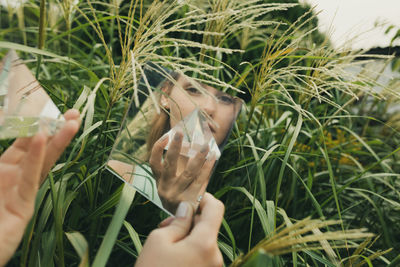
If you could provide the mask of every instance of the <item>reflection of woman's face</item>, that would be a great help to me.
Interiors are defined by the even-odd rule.
[[[180,74],[178,81],[177,82],[180,86],[176,85],[170,90],[169,97],[163,95],[161,100],[167,101],[170,112],[170,122],[171,128],[173,127],[181,120],[189,114],[197,107],[209,115],[213,119],[214,123],[209,123],[210,128],[217,143],[219,145],[223,142],[231,126],[233,120],[236,116],[235,99],[227,94],[207,85],[201,84],[204,89],[208,91],[208,94],[203,93],[192,84],[189,79]]]

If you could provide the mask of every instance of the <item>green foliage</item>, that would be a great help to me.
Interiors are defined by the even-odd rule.
[[[317,21],[310,7],[297,5],[297,1],[261,1],[256,0],[180,1],[91,1],[51,0],[38,2],[31,0],[16,12],[13,8],[0,10],[0,56],[13,47],[27,63],[59,108],[64,111],[75,106],[84,114],[82,130],[42,186],[37,197],[35,214],[27,230],[22,244],[9,266],[75,266],[133,265],[147,235],[166,215],[139,195],[128,191],[104,166],[131,98],[135,99],[138,92],[137,82],[145,62],[152,61],[174,69],[179,69],[209,84],[243,98],[246,103],[208,188],[226,204],[226,213],[219,241],[227,265],[244,266],[302,266],[360,266],[364,264],[380,266],[398,262],[400,228],[399,133],[383,116],[386,111],[381,106],[386,100],[400,98],[395,86],[382,86],[376,77],[365,72],[355,73],[350,69],[365,64],[355,59],[364,56],[353,52],[333,49],[326,38],[315,29]],[[294,238],[279,250],[259,249],[260,245],[273,241],[283,231]],[[321,237],[312,244],[303,236],[292,235],[293,225],[310,223],[311,238]],[[362,230],[348,231],[362,228],[381,237],[371,242],[362,242]],[[370,88],[382,88],[381,94]],[[340,240],[333,239],[332,235],[340,235]],[[1,140],[3,150],[8,143]]]

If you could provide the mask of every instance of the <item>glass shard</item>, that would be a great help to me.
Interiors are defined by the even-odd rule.
[[[106,168],[120,179],[135,188],[138,192],[171,216],[175,213],[180,202],[185,201],[190,203],[196,208],[201,200],[215,167],[216,161],[220,157],[242,105],[242,101],[238,98],[227,95],[233,102],[228,106],[220,101],[215,101],[216,108],[223,108],[225,116],[215,117],[210,116],[202,110],[204,102],[197,101],[214,101],[212,96],[202,99],[194,98],[182,89],[192,83],[192,79],[181,72],[166,69],[155,64],[147,64],[143,68],[142,77],[133,87],[137,87],[137,96],[133,96],[129,109],[125,116],[109,157]],[[179,151],[172,152],[170,158],[176,165],[175,173],[169,172],[165,164],[165,150],[154,149],[154,143],[167,134],[172,141],[177,130],[183,134],[183,148]],[[202,163],[193,158],[189,159],[203,149],[205,144],[209,149],[208,159]],[[176,121],[171,114],[183,114],[184,119],[176,124],[170,131],[166,130],[165,123],[172,123]],[[205,86],[200,84],[209,95],[226,95],[211,86]],[[176,112],[169,112],[163,103],[163,96],[177,107]],[[189,102],[195,104],[199,109],[187,109],[187,105],[181,105]],[[183,172],[189,167],[194,174],[189,176]],[[152,90],[157,99],[151,98],[148,90]],[[155,104],[165,108],[158,113]],[[140,102],[137,106],[135,97]],[[167,148],[171,148],[170,143]]]
[[[42,87],[32,74],[28,68],[18,57],[15,51],[10,50],[0,64],[0,139],[22,137],[32,136],[39,131],[42,131],[49,135],[53,135],[64,123],[64,119],[61,113]]]
[[[221,155],[221,153],[210,129],[208,121],[202,113],[197,107],[196,109],[181,121],[176,124],[172,129],[165,134],[169,136],[169,141],[165,149],[167,151],[176,132],[180,132],[183,133],[183,138],[181,152],[180,154],[191,158],[195,156],[201,149],[204,145],[208,144],[209,150],[207,157],[208,159],[213,153],[217,161]]]

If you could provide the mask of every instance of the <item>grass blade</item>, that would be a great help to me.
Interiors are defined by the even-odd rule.
[[[68,239],[72,245],[79,256],[81,260],[79,267],[88,267],[89,265],[89,249],[88,244],[86,240],[83,235],[78,232],[68,232],[70,233],[65,233]]]
[[[121,198],[119,203],[113,216],[100,247],[96,255],[92,265],[98,267],[105,267],[111,252],[113,247],[117,239],[118,234],[124,222],[127,213],[130,207],[135,195],[136,191],[130,184],[125,183],[121,194]]]

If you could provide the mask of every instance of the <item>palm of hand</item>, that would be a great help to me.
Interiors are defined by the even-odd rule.
[[[193,204],[195,208],[198,203],[198,196],[203,194],[215,162],[215,156],[211,159],[205,160],[209,150],[207,145],[191,159],[180,156],[183,133],[177,133],[172,141],[163,161],[163,152],[168,140],[164,138],[157,141],[153,147],[150,159],[150,165],[156,179],[158,193],[164,207],[169,211],[174,212],[176,208],[181,201],[186,201]],[[179,162],[181,165],[181,170],[179,173]]]

